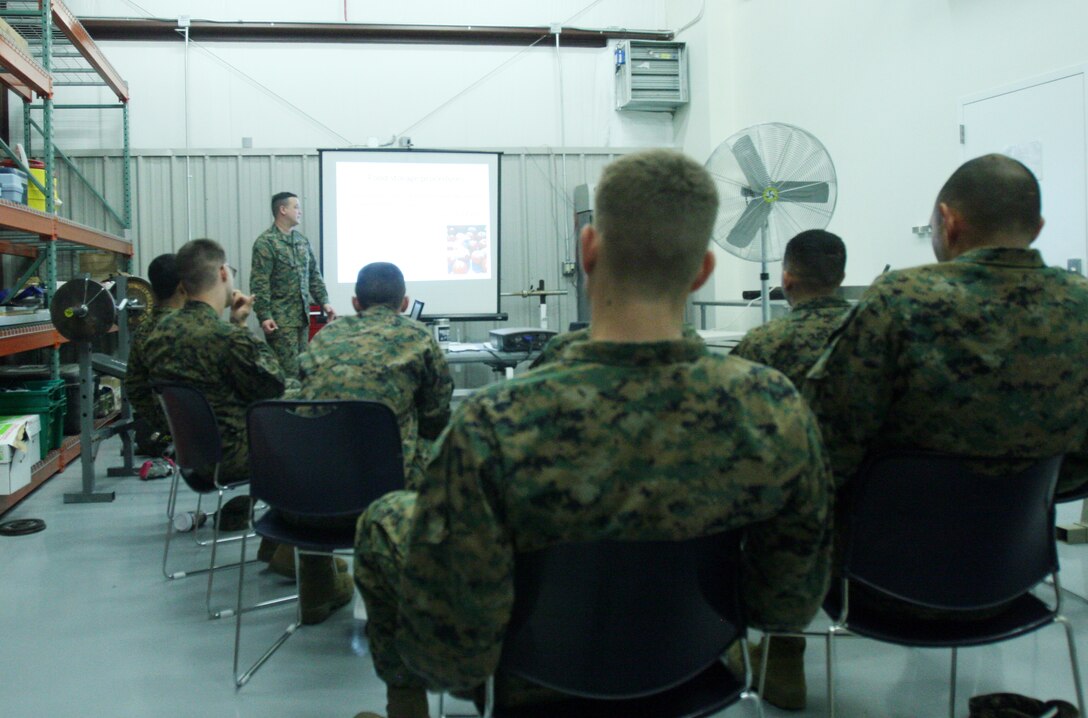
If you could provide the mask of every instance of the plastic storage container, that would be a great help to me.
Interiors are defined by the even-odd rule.
[[[13,167],[0,167],[0,198],[9,201],[17,203],[26,204],[27,198],[27,177],[25,172]]]
[[[26,197],[25,201],[30,207],[45,212],[45,195],[32,183],[28,181],[26,185]],[[27,163],[31,173],[36,180],[44,186],[45,180],[45,163],[41,160],[32,159]],[[57,206],[61,204],[57,188],[57,177],[54,175],[54,199]],[[0,161],[0,166],[16,169],[14,161],[9,159]]]
[[[65,387],[66,409],[63,430],[64,435],[80,434],[79,383],[79,364],[69,363],[60,366],[60,378],[64,380]],[[27,364],[0,367],[0,390],[18,388],[25,382],[31,380],[45,380],[50,378],[50,368],[43,364]],[[97,396],[100,377],[95,373],[93,396]]]
[[[32,208],[43,212],[46,210],[45,195],[32,183],[28,183],[27,194],[27,204]],[[30,171],[34,178],[44,186],[45,182],[45,175],[44,162],[37,160],[31,160],[29,163]],[[57,189],[58,181],[55,175],[53,181],[53,192],[56,207],[61,204],[59,195]]]
[[[8,388],[0,391],[0,415],[38,414],[40,418],[41,426],[40,458],[44,459],[49,450],[59,448],[63,439],[64,418],[66,411],[65,385],[63,380],[31,380],[23,382],[19,388]]]

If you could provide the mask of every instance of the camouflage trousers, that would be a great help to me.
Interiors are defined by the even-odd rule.
[[[231,484],[249,481],[248,446],[244,441],[236,442],[224,440],[222,448],[222,457],[219,467],[218,480],[220,484]],[[204,467],[195,472],[210,481],[214,473],[214,467]]]
[[[401,658],[395,646],[401,570],[410,522],[417,495],[414,491],[398,491],[387,494],[370,505],[357,524],[354,571],[354,580],[366,605],[368,620],[366,630],[377,675],[389,686],[400,688],[427,688],[425,682],[411,671]],[[563,697],[559,694],[508,674],[498,674],[495,683],[495,700],[498,705],[508,707],[554,701]],[[471,690],[453,692],[458,697],[475,702],[478,708],[483,705],[483,685]]]
[[[408,669],[400,657],[395,646],[401,566],[403,559],[402,549],[407,543],[407,534],[416,499],[416,492],[398,491],[387,494],[370,505],[358,520],[355,546],[354,579],[366,605],[368,619],[366,630],[377,675],[389,686],[401,688],[425,688],[424,683]]]
[[[309,328],[305,326],[297,327],[286,327],[282,326],[274,332],[265,335],[266,341],[276,356],[278,360],[286,378],[299,378],[298,356],[307,349]]]

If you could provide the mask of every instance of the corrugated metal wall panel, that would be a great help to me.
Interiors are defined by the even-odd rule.
[[[560,152],[517,150],[504,152],[501,164],[501,292],[517,292],[536,287],[542,278],[547,290],[566,291],[566,296],[548,297],[548,327],[562,332],[576,317],[575,279],[562,276],[562,262],[576,258],[572,196],[576,185],[595,182],[604,166],[622,152],[613,150]],[[302,151],[270,154],[217,152],[189,154],[189,213],[192,237],[210,237],[220,242],[239,271],[238,286],[248,292],[252,241],[271,224],[270,197],[277,191],[297,192],[304,211],[301,229],[319,253],[320,231],[319,161],[316,153]],[[188,238],[186,199],[187,172],[185,156],[175,152],[140,152],[132,158],[133,216],[132,235],[137,248],[133,271],[145,277],[147,264],[157,255],[177,250]],[[92,193],[85,189],[66,166],[57,165],[63,202],[61,214],[100,228],[119,231]],[[483,341],[494,326],[539,326],[539,298],[503,297],[499,306],[510,316],[506,323],[474,322],[453,324],[454,336],[466,341]],[[121,213],[123,190],[119,156],[74,156],[75,163]],[[479,385],[492,379],[490,369],[469,366],[459,370],[458,384]]]

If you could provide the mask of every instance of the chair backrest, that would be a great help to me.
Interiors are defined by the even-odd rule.
[[[740,541],[738,532],[728,532],[680,541],[600,541],[563,544],[515,556],[515,597],[512,616],[503,647],[500,669],[564,693],[585,697],[618,699],[645,697],[675,687],[709,667],[745,629],[739,592]]]
[[[931,608],[968,610],[1000,605],[1027,592],[1057,568],[1053,499],[1062,456],[1040,460],[1020,472],[1000,474],[972,471],[996,460],[949,456],[903,451],[874,457],[848,487],[844,516],[843,576],[895,597]]]
[[[254,403],[247,412],[251,495],[277,509],[314,516],[358,515],[375,499],[390,491],[404,488],[402,442],[395,414],[386,404],[369,401],[292,401],[274,400]]]
[[[207,492],[215,489],[214,476],[210,471],[222,460],[222,443],[214,413],[202,391],[186,384],[174,382],[152,382],[152,389],[158,398],[166,417],[175,451],[175,460],[190,487],[199,492]],[[203,469],[209,472],[193,472],[198,469]]]
[[[1088,482],[1063,491],[1057,491],[1055,495],[1055,503],[1065,503],[1084,499],[1088,497]]]

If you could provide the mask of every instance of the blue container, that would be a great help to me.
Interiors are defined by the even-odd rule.
[[[19,203],[26,204],[27,200],[27,175],[23,171],[16,168],[6,167],[0,167],[0,198],[9,201]]]

